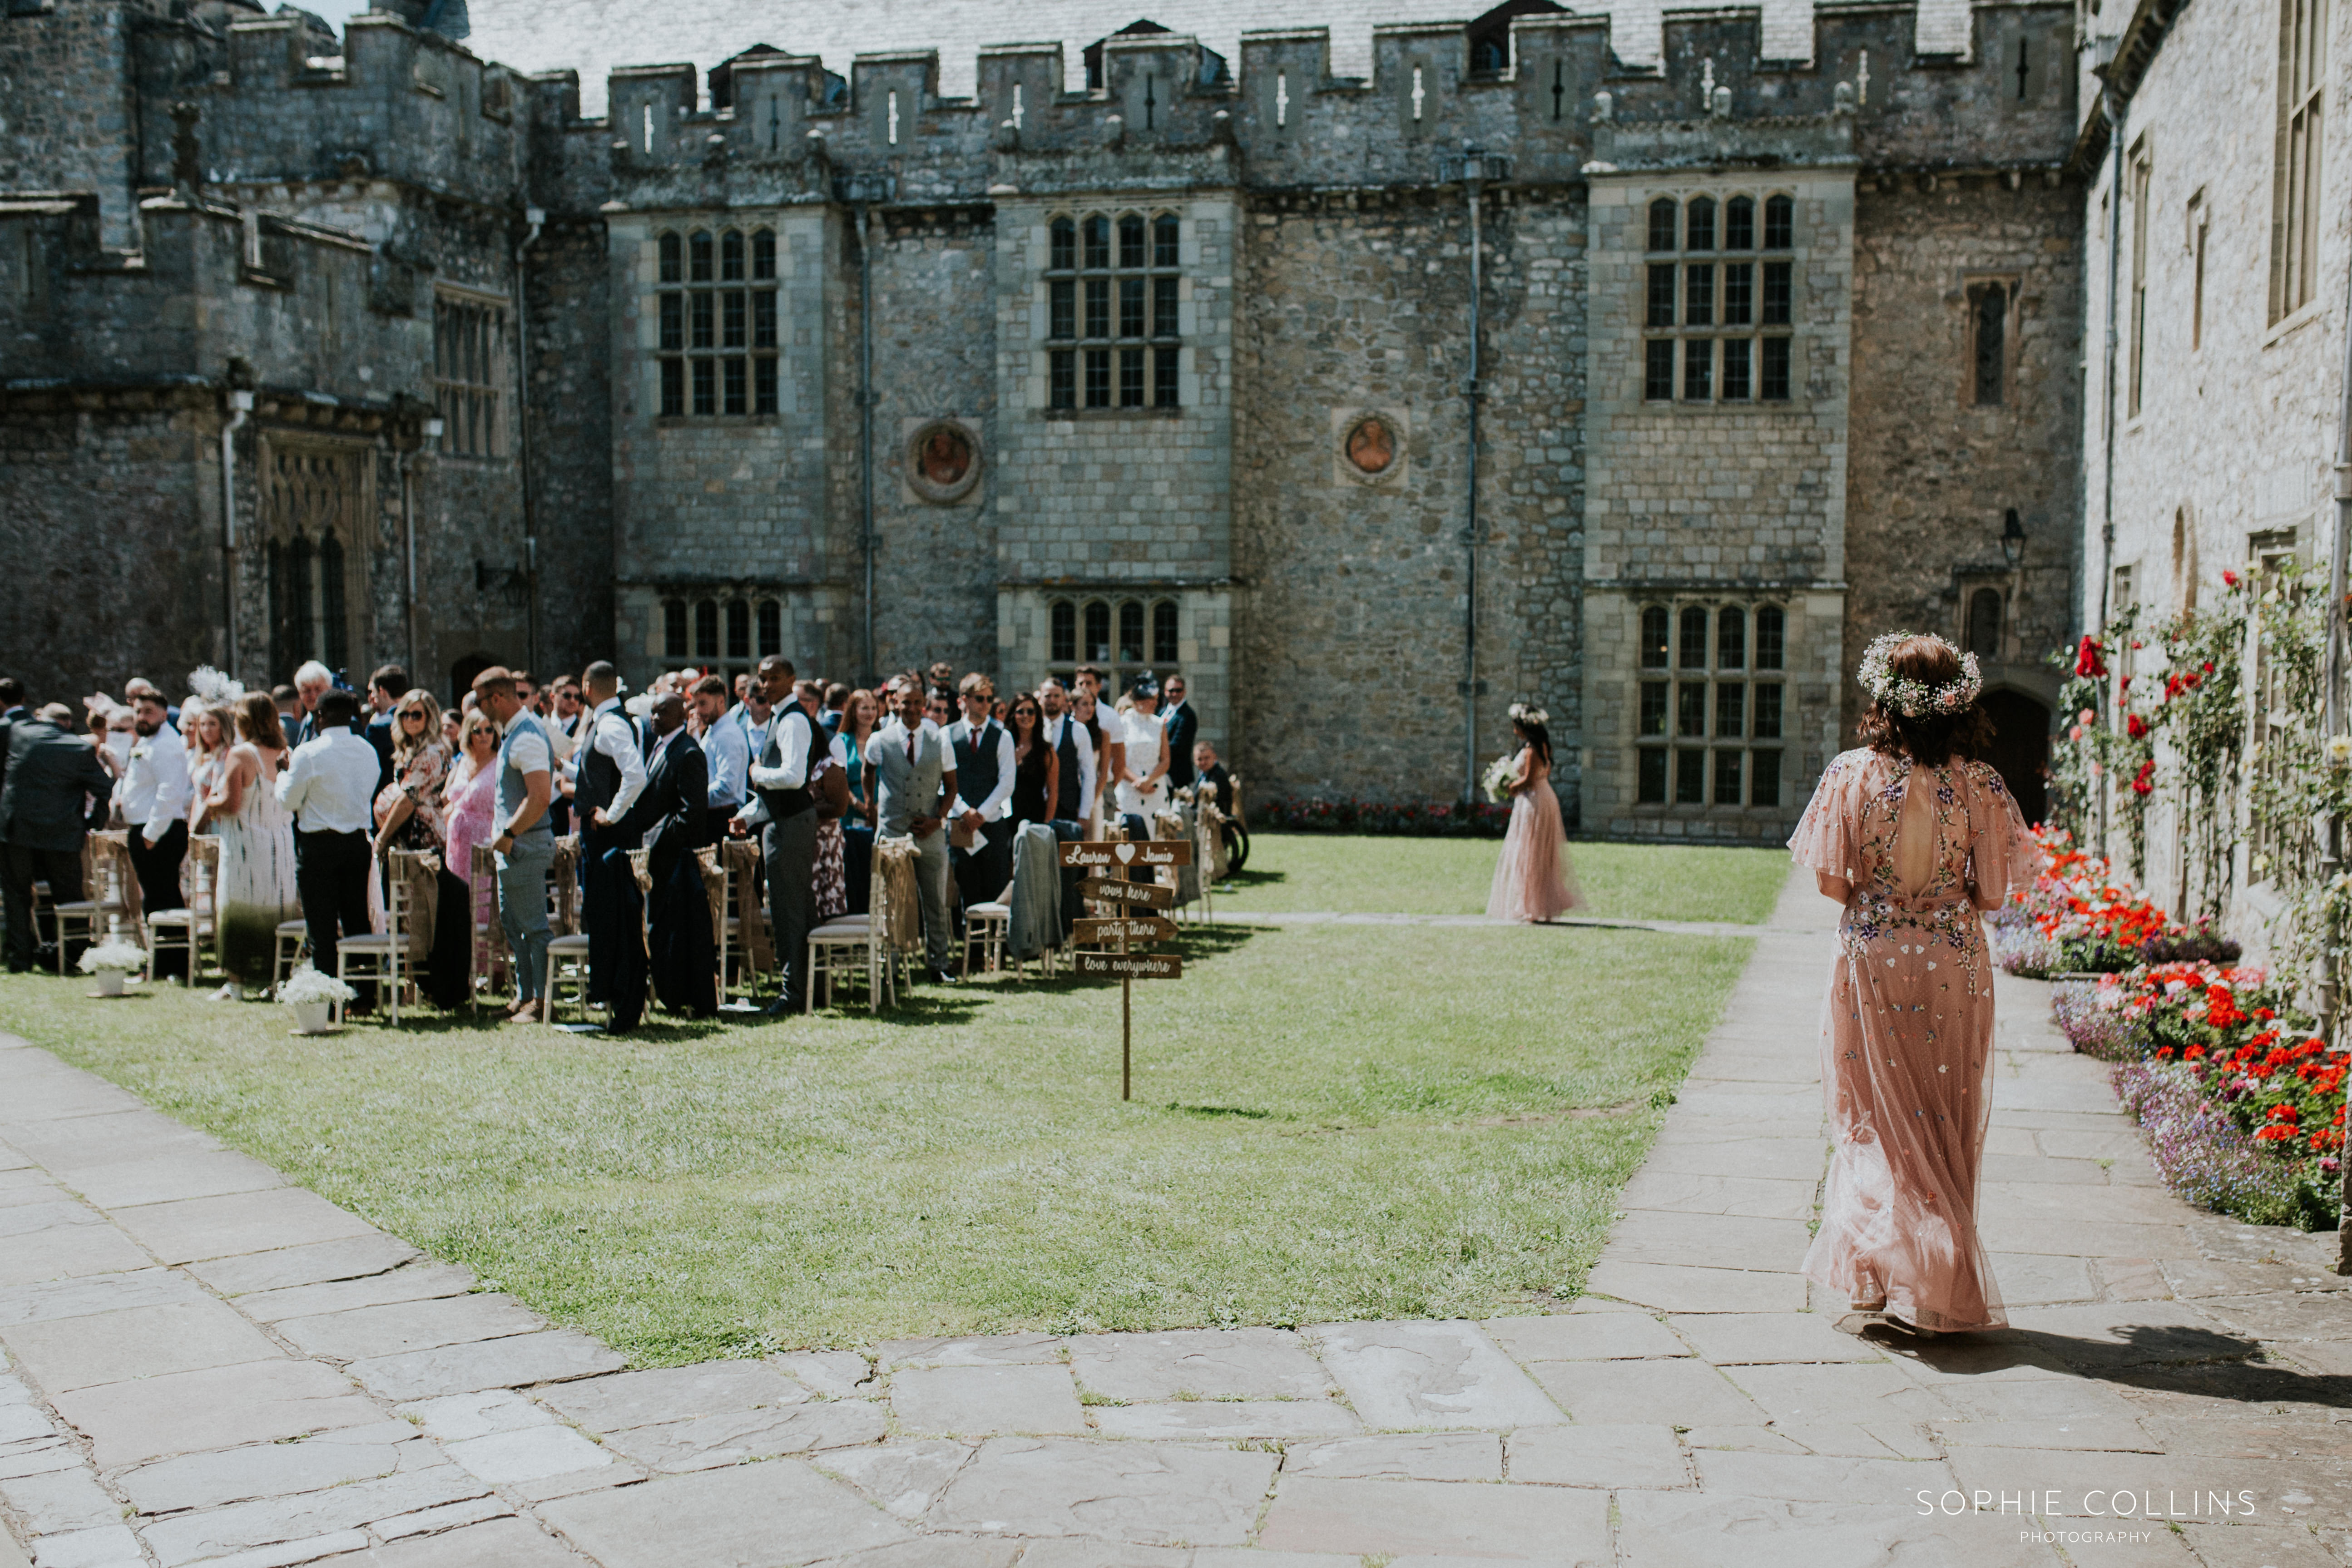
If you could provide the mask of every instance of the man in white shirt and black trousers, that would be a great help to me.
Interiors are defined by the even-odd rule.
[[[648,775],[638,730],[621,706],[617,671],[609,661],[596,661],[586,667],[582,680],[583,697],[592,712],[585,744],[578,749],[573,802],[582,834],[583,915],[590,942],[589,1003],[613,1008],[617,1026],[632,1026],[642,1010],[646,969],[639,931],[643,902],[626,851],[637,846],[622,825],[646,787]]]
[[[814,864],[818,819],[810,779],[830,752],[830,738],[794,696],[795,671],[791,662],[772,654],[760,661],[755,683],[773,710],[766,744],[748,771],[755,800],[736,820],[762,828],[762,849],[769,886],[771,927],[782,972],[783,991],[765,1011],[772,1017],[801,1012],[808,985],[807,940],[814,921]]]
[[[952,852],[960,905],[964,908],[1001,898],[1012,877],[1011,844],[1015,826],[1007,814],[1016,772],[1016,745],[1009,731],[992,719],[993,686],[987,676],[972,672],[960,682],[959,700],[965,715],[947,727],[960,796],[953,808],[953,819],[969,843]]]
[[[1097,761],[1091,733],[1076,722],[1067,694],[1058,679],[1048,676],[1037,691],[1045,717],[1042,740],[1056,753],[1058,790],[1054,803],[1052,826],[1058,842],[1082,841],[1087,837],[1088,808],[1097,776]],[[1076,886],[1086,874],[1083,868],[1066,866],[1063,870],[1062,908],[1066,940],[1071,933],[1081,905]]]
[[[323,973],[334,974],[339,940],[370,931],[367,884],[372,867],[373,802],[380,763],[373,747],[350,726],[359,711],[355,695],[331,688],[319,697],[313,714],[319,733],[293,750],[289,766],[275,785],[278,799],[296,818],[299,846],[297,886],[307,930],[312,966]],[[360,987],[359,1011],[373,1006],[373,985]]]
[[[193,795],[186,752],[181,733],[172,726],[162,696],[146,687],[132,700],[134,740],[129,761],[114,792],[129,827],[129,851],[145,911],[153,912],[184,908],[178,875],[187,848],[186,817]],[[157,973],[184,974],[184,954],[172,952],[158,958]]]

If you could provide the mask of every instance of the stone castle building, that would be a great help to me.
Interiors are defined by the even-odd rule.
[[[1060,45],[983,47],[968,96],[942,96],[937,55],[907,49],[829,61],[745,38],[726,59],[613,68],[592,116],[576,76],[478,58],[453,0],[384,0],[344,27],[242,0],[8,0],[0,53],[0,544],[19,590],[0,598],[0,662],[47,696],[212,661],[272,681],[310,656],[354,673],[395,659],[446,691],[493,660],[548,672],[611,656],[633,684],[682,662],[735,670],[772,650],[842,679],[943,658],[1022,684],[1081,663],[1186,672],[1204,721],[1254,793],[1444,800],[1507,744],[1508,703],[1549,708],[1570,820],[1609,836],[1777,839],[1854,720],[1853,658],[1883,629],[1936,629],[1981,654],[2004,729],[2004,767],[2031,797],[2056,686],[2041,656],[2074,631],[2081,595],[2084,186],[2075,14],[2061,4],[1983,4],[1934,26],[1909,4],[1817,5],[1804,57],[1766,58],[1759,11],[1676,13],[1637,51],[1599,19],[1517,0],[1476,19],[1374,28],[1368,75],[1335,75],[1324,30],[1246,32],[1230,59],[1181,31],[1181,8],[1101,38],[1070,88]]]

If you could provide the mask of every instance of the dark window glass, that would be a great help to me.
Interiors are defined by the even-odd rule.
[[[1675,203],[1670,198],[1662,197],[1651,202],[1648,213],[1648,231],[1647,248],[1653,251],[1670,251],[1676,248],[1677,211]]]
[[[1759,395],[1764,400],[1785,401],[1790,398],[1790,339],[1775,337],[1761,340],[1761,369]]]
[[[1711,198],[1698,197],[1689,203],[1685,228],[1685,248],[1695,252],[1715,249],[1715,203]]]
[[[1180,264],[1180,222],[1174,216],[1161,216],[1153,222],[1153,266],[1159,268],[1173,268]]]
[[[1675,324],[1675,285],[1676,267],[1670,263],[1653,263],[1648,268],[1648,284],[1646,325],[1654,327],[1670,327]]]
[[[1122,338],[1139,338],[1145,336],[1145,279],[1120,279],[1118,285],[1118,336]]]
[[[1050,609],[1050,658],[1056,662],[1075,662],[1077,656],[1076,607],[1067,601],[1055,603]]]
[[[1054,339],[1067,340],[1076,337],[1076,284],[1069,280],[1058,280],[1049,283],[1049,336]]]
[[[1107,268],[1110,266],[1110,222],[1108,217],[1097,216],[1086,219],[1082,226],[1084,244],[1084,266],[1089,269]]]
[[[1751,339],[1725,339],[1722,374],[1722,397],[1727,400],[1745,400],[1753,396],[1750,372]]]
[[[1162,347],[1154,351],[1154,405],[1160,407],[1175,407],[1179,405],[1179,350],[1170,347]]]
[[[1088,604],[1085,609],[1086,647],[1085,658],[1095,662],[1108,661],[1111,658],[1109,610],[1107,603],[1097,601]]]
[[[1745,727],[1745,686],[1738,682],[1718,682],[1715,689],[1715,735],[1719,738],[1739,737]]]
[[[1969,599],[1966,637],[1967,650],[1981,658],[1998,658],[2002,616],[2001,595],[1996,588],[1985,587],[1974,591]]]
[[[1049,406],[1057,410],[1076,407],[1076,355],[1074,351],[1059,350],[1049,353]]]
[[[684,295],[677,293],[666,293],[660,296],[660,346],[664,351],[679,352],[685,347]]]
[[[1741,773],[1742,753],[1737,750],[1715,752],[1714,805],[1738,806],[1741,802]]]
[[[1793,201],[1788,195],[1774,195],[1766,202],[1763,248],[1774,250],[1793,248]]]
[[[1731,199],[1726,204],[1724,246],[1727,250],[1744,250],[1755,248],[1755,209],[1752,198],[1738,196]]]
[[[684,416],[686,409],[685,381],[685,363],[678,359],[666,359],[661,363],[661,413],[663,416],[674,417]]]
[[[765,415],[779,413],[777,377],[777,360],[772,356],[761,356],[753,360],[753,374],[754,413]]]
[[[2002,284],[1983,284],[1976,292],[1975,329],[1974,403],[1979,405],[1997,405],[2003,402],[2007,294]]]
[[[1712,339],[1689,339],[1684,341],[1684,379],[1683,396],[1685,401],[1702,402],[1712,397]]]
[[[1172,601],[1162,601],[1154,605],[1152,612],[1152,658],[1155,663],[1164,667],[1175,663],[1179,655],[1179,620],[1178,606]]]
[[[665,657],[684,658],[688,654],[688,612],[684,601],[665,600],[662,605]]]
[[[1664,681],[1644,681],[1640,688],[1639,734],[1644,737],[1663,737],[1666,732],[1668,700],[1668,683]]]
[[[717,413],[717,391],[716,361],[709,358],[692,360],[693,412],[699,416]]]
[[[1759,739],[1780,739],[1782,732],[1782,706],[1784,688],[1778,684],[1759,684],[1755,690],[1753,723],[1753,736]]]
[[[1754,266],[1751,262],[1727,265],[1724,269],[1723,321],[1730,325],[1748,325],[1753,321],[1753,303]]]
[[[1139,216],[1129,215],[1121,218],[1118,225],[1119,266],[1123,268],[1140,268],[1146,265],[1145,222]]]
[[[1703,668],[1706,667],[1708,618],[1706,609],[1689,605],[1680,613],[1678,664],[1683,668]]]
[[[1108,338],[1110,334],[1110,282],[1107,279],[1087,279],[1085,284],[1085,336],[1088,338]]]
[[[754,291],[751,296],[753,314],[752,346],[761,348],[777,347],[776,291],[770,289]]]
[[[1752,753],[1753,775],[1750,802],[1754,806],[1776,806],[1781,804],[1780,787],[1781,752],[1778,750],[1758,750]]]
[[[761,227],[751,235],[751,277],[755,279],[771,279],[776,276],[775,260],[775,242],[773,231]]]
[[[1676,752],[1675,800],[1677,804],[1701,805],[1705,803],[1705,782],[1706,752],[1701,750],[1686,750]]]
[[[739,281],[744,278],[746,258],[743,235],[737,231],[730,230],[722,234],[720,250],[721,280]]]
[[[1111,406],[1111,353],[1108,350],[1087,350],[1085,353],[1085,405],[1091,409]]]
[[[747,601],[730,600],[725,607],[726,657],[732,658],[747,658],[751,657],[751,606]]]
[[[1138,347],[1118,350],[1119,365],[1118,405],[1122,407],[1142,407],[1145,403],[1145,351]]]
[[[724,412],[729,415],[740,415],[748,412],[748,391],[747,363],[742,356],[728,356],[723,361]]]
[[[776,600],[761,600],[758,608],[758,653],[761,657],[782,653],[781,624],[781,607]]]
[[[715,601],[704,600],[695,605],[695,657],[716,658],[719,652],[719,609]]]
[[[1755,616],[1755,668],[1759,669],[1779,669],[1783,668],[1784,642],[1784,612],[1777,606],[1767,605],[1757,609]]]
[[[1791,262],[1768,262],[1763,265],[1762,323],[1768,325],[1789,325],[1792,319],[1792,301]]]
[[[1178,279],[1171,276],[1152,279],[1152,336],[1163,338],[1177,336],[1180,329]]]
[[[1119,663],[1140,663],[1143,658],[1144,634],[1143,606],[1139,601],[1129,600],[1120,605],[1118,613],[1119,646]]]
[[[689,269],[689,281],[707,282],[713,280],[713,247],[711,236],[705,232],[697,232],[690,237],[688,244]]]
[[[1720,610],[1717,616],[1717,664],[1719,668],[1738,669],[1745,665],[1746,617],[1743,610],[1736,605]]]
[[[1651,606],[1643,610],[1641,625],[1640,662],[1643,668],[1665,668],[1669,662],[1669,615],[1664,606]]]
[[[1066,217],[1054,220],[1050,229],[1049,268],[1056,270],[1073,270],[1076,264],[1076,229],[1074,222]]]
[[[1697,265],[1685,268],[1685,324],[1696,326],[1712,325],[1714,321],[1715,286],[1716,268],[1711,265]]]
[[[722,330],[721,347],[735,348],[746,347],[747,327],[745,293],[740,290],[728,290],[721,294]]]
[[[1675,356],[1675,341],[1670,339],[1654,339],[1645,343],[1644,398],[1654,401],[1671,400],[1674,395]]]
[[[1664,805],[1666,800],[1667,769],[1667,753],[1664,748],[1644,748],[1639,752],[1638,802],[1646,805]]]
[[[689,295],[691,324],[691,346],[698,350],[715,347],[715,310],[714,295],[708,291],[698,291]]]
[[[679,237],[673,233],[663,233],[658,239],[659,276],[661,282],[673,283],[682,281],[682,248]]]
[[[1706,685],[1702,681],[1686,681],[1679,684],[1677,689],[1676,734],[1685,738],[1703,738],[1706,733]]]

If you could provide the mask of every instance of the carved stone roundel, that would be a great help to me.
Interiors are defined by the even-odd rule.
[[[982,471],[982,457],[978,437],[970,427],[955,420],[940,419],[924,424],[910,436],[906,451],[907,472],[910,485],[925,500],[948,504],[963,499],[975,488]]]
[[[1360,474],[1369,479],[1377,479],[1390,472],[1397,462],[1397,442],[1393,428],[1386,418],[1377,414],[1367,414],[1351,423],[1343,437],[1342,451],[1347,462]]]

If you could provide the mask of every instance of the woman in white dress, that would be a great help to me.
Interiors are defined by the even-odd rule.
[[[275,705],[267,691],[242,696],[233,709],[238,742],[229,752],[218,783],[205,801],[203,825],[221,840],[216,924],[222,966],[231,978],[224,994],[236,998],[244,987],[264,988],[273,978],[278,925],[299,915],[292,816],[278,801],[275,785],[289,754]]]
[[[1119,715],[1123,747],[1118,764],[1119,773],[1116,796],[1118,813],[1142,818],[1146,838],[1153,835],[1157,815],[1168,807],[1166,779],[1168,769],[1163,720],[1157,715],[1160,689],[1156,679],[1148,672],[1136,679]]]

